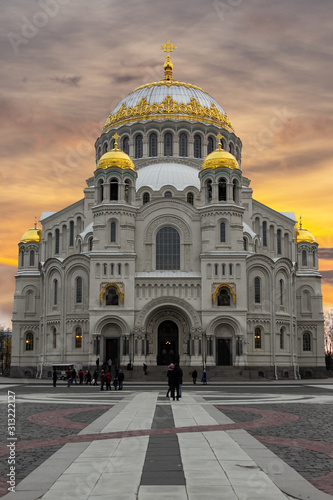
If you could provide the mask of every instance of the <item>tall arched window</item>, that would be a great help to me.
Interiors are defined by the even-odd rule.
[[[156,270],[180,270],[180,238],[179,234],[175,228],[167,226],[159,230],[156,236]]]
[[[25,349],[26,351],[30,351],[34,350],[34,337],[33,333],[29,332],[26,334],[25,341]]]
[[[302,265],[303,267],[307,266],[307,252],[306,250],[302,250],[301,257],[302,255]]]
[[[219,201],[226,201],[227,199],[227,186],[226,181],[224,178],[220,178],[218,184],[218,193]]]
[[[117,242],[116,241],[116,222],[112,221],[110,227],[110,241],[113,243]]]
[[[83,288],[82,283],[82,279],[81,277],[77,277],[76,282],[76,303],[82,303],[82,294]]]
[[[103,154],[107,152],[108,150],[108,145],[106,141],[103,145]]]
[[[92,251],[93,247],[93,237],[90,237],[88,241],[88,250],[91,251]]]
[[[284,330],[282,327],[280,330],[280,349],[283,350],[284,348]]]
[[[131,199],[131,183],[129,179],[126,179],[124,185],[124,195],[125,201],[126,203],[130,203]]]
[[[234,179],[233,182],[233,200],[234,202],[238,202],[238,184],[237,180]]]
[[[23,249],[20,253],[20,261],[21,267],[24,267],[24,251]]]
[[[258,326],[256,329],[255,327],[255,346],[254,344],[255,349],[261,349],[262,345],[262,339],[261,330]]]
[[[315,267],[316,267],[316,252],[314,249],[312,252],[312,266]]]
[[[265,221],[264,220],[262,225],[263,235],[263,246],[267,247],[267,222]]]
[[[30,252],[30,266],[34,266],[35,264],[35,252],[36,251],[32,250]]]
[[[311,336],[309,332],[304,332],[303,337],[303,351],[311,351]]]
[[[207,201],[210,202],[212,201],[212,181],[210,178],[206,183],[206,193]]]
[[[207,155],[214,151],[215,149],[215,141],[213,137],[209,136],[208,138],[207,149]]]
[[[225,222],[221,222],[220,225],[220,242],[225,243],[226,241],[226,227]]]
[[[129,137],[125,136],[127,137],[124,137],[122,144],[122,148],[124,152],[128,155],[129,155]]]
[[[169,133],[165,133],[164,138],[164,156],[173,156],[173,138],[172,134],[168,132]]]
[[[111,178],[110,183],[110,200],[113,201],[117,201],[118,199],[118,180],[115,178]]]
[[[188,147],[187,142],[188,144],[187,136],[185,133],[181,133],[179,137],[179,156],[183,157],[187,157],[188,155]]]
[[[278,229],[277,232],[277,252],[280,256],[281,252],[281,229]]]
[[[77,327],[75,331],[75,348],[81,348],[82,346],[82,329],[79,327]]]
[[[257,303],[261,303],[261,281],[259,277],[255,277],[254,282],[254,302]]]
[[[150,200],[150,194],[147,192],[146,191],[143,195],[143,204],[145,204],[149,202]]]
[[[55,254],[59,254],[60,244],[60,233],[59,229],[56,229],[55,232]]]
[[[244,251],[247,251],[248,247],[248,241],[246,237],[243,237],[243,247]]]
[[[143,156],[143,142],[142,135],[138,134],[135,138],[135,158],[142,158]]]
[[[149,157],[155,157],[158,155],[157,150],[157,134],[155,133],[151,133],[149,137]]]
[[[280,279],[279,284],[280,300],[280,304],[281,306],[284,305],[284,283],[283,279]]]
[[[56,329],[57,328],[53,327],[52,332],[52,340],[53,348],[55,349],[57,346],[57,336]]]
[[[70,222],[70,235],[69,244],[70,246],[74,246],[74,222],[72,219]]]
[[[58,280],[56,279],[54,279],[53,284],[53,305],[57,305],[58,303]]]
[[[202,156],[201,138],[201,137],[199,134],[195,134],[194,139],[194,157],[197,158],[201,158]]]
[[[187,195],[187,202],[191,204],[192,206],[194,203],[194,196],[192,192],[189,192]]]

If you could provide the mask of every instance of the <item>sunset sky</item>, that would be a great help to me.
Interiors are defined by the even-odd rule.
[[[298,221],[301,214],[303,227],[312,232],[320,246],[320,268],[323,277],[322,286],[325,308],[333,308],[333,234],[332,230],[333,156],[333,1],[328,0],[124,0],[117,2],[113,0],[11,0],[2,4],[0,21],[2,36],[0,40],[1,66],[0,122],[1,180],[2,200],[0,268],[1,276],[0,299],[0,325],[10,328],[17,263],[18,244],[24,232],[33,226],[36,215],[38,221],[43,211],[56,211],[82,198],[86,180],[95,171],[94,144],[108,115],[118,102],[136,87],[162,78],[165,55],[159,47],[169,39],[178,47],[172,54],[175,79],[197,85],[213,96],[224,108],[243,143],[242,171],[251,181],[255,199],[278,211],[294,212]]]

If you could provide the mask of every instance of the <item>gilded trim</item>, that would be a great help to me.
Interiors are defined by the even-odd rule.
[[[220,289],[224,287],[228,288],[233,298],[233,301],[235,304],[236,300],[236,295],[233,290],[231,286],[229,284],[223,283],[219,285],[218,285],[215,291],[212,296],[213,302],[214,303],[216,302],[216,298],[218,293]]]
[[[116,288],[118,293],[119,293],[120,301],[123,302],[123,298],[124,296],[119,287],[116,283],[109,283],[105,285],[100,295],[100,303],[104,302],[103,301],[103,297],[107,289],[112,286]]]
[[[144,96],[137,105],[133,107],[126,108],[125,102],[114,115],[109,115],[103,128],[102,133],[106,132],[112,127],[126,124],[131,122],[149,119],[183,119],[185,118],[196,121],[203,121],[208,123],[215,124],[230,131],[234,131],[230,120],[227,115],[220,112],[214,103],[211,103],[211,108],[203,107],[193,96],[190,100],[188,104],[181,103],[179,104],[173,100],[171,96],[167,96],[160,104],[156,103],[150,104]]]

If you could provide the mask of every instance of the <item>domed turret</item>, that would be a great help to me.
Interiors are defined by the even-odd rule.
[[[130,157],[124,152],[118,149],[117,144],[117,140],[120,135],[116,134],[113,136],[115,140],[115,144],[114,149],[105,153],[100,159],[97,165],[97,169],[107,169],[111,167],[117,167],[123,169],[130,169],[135,170],[134,164]]]
[[[219,140],[218,149],[209,154],[204,160],[202,165],[201,170],[209,169],[214,169],[222,167],[226,167],[232,169],[239,169],[238,163],[235,157],[230,153],[222,149],[221,142],[222,135],[218,133],[217,137]]]
[[[30,229],[24,233],[22,237],[20,242],[22,243],[26,243],[31,242],[40,243],[41,237],[41,230],[39,229],[37,229],[37,223],[35,220],[34,228]]]
[[[297,244],[306,242],[307,243],[316,243],[316,239],[315,238],[311,232],[303,228],[302,227],[302,223],[300,219],[300,227],[298,228],[296,228],[296,240]]]

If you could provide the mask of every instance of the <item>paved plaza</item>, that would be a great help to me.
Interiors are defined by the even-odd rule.
[[[182,399],[174,401],[166,397],[166,383],[126,384],[123,391],[101,392],[98,387],[74,385],[68,389],[62,381],[54,389],[49,381],[31,381],[27,383],[17,380],[1,379],[0,398],[4,417],[1,421],[2,441],[0,446],[1,486],[0,494],[3,499],[33,500],[41,498],[46,500],[103,499],[128,500],[172,499],[201,500],[269,500],[296,499],[318,500],[333,499],[333,450],[332,424],[333,382],[329,380],[319,381],[287,381],[198,385],[184,384]],[[15,400],[15,437],[8,435],[7,407]],[[15,480],[15,493],[8,491],[8,477]],[[15,460],[15,478],[10,476],[10,459]]]

